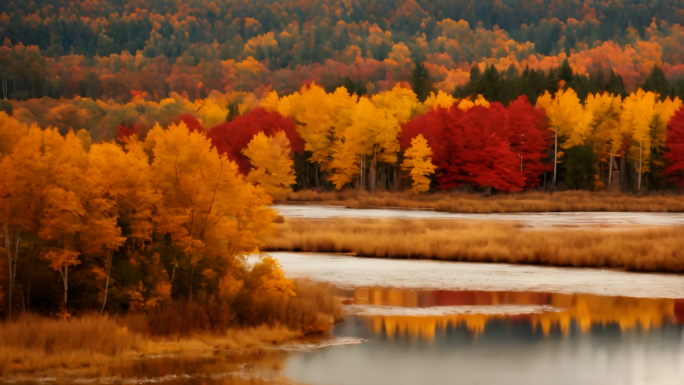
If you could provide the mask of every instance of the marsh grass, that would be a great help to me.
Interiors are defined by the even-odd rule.
[[[466,213],[495,213],[540,212],[612,211],[623,212],[684,212],[684,196],[671,193],[661,193],[653,192],[647,195],[638,195],[602,192],[571,191],[550,193],[540,192],[529,192],[513,194],[497,194],[490,197],[462,192],[439,192],[415,195],[410,192],[377,192],[372,195],[367,192],[354,190],[326,192],[318,192],[311,190],[303,190],[288,195],[286,200],[294,202],[307,202],[346,206],[352,208],[382,208],[387,207],[413,209],[430,209],[443,212]]]
[[[259,318],[249,325],[241,324],[229,316],[220,318],[225,308],[208,302],[203,304],[182,302],[175,302],[145,314],[130,314],[116,317],[87,314],[66,319],[53,318],[27,313],[20,314],[17,318],[0,323],[0,376],[59,370],[96,370],[112,365],[120,365],[148,355],[175,353],[195,353],[204,351],[257,349],[268,346],[276,346],[299,338],[307,334],[327,331],[334,322],[342,318],[341,303],[331,295],[327,285],[303,280],[295,280],[296,297],[266,301],[259,310]]]
[[[275,231],[262,239],[267,250],[275,251],[333,252],[352,253],[359,256],[383,258],[413,258],[481,262],[520,263],[557,266],[622,268],[634,271],[663,272],[684,272],[684,228],[678,227],[637,228],[624,230],[593,227],[581,229],[573,228],[534,229],[511,223],[466,221],[431,219],[339,219],[332,220],[287,219],[285,223],[277,225]]]

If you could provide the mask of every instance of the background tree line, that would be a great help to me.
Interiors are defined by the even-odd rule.
[[[346,78],[373,93],[389,90],[398,82],[411,80],[411,72],[422,62],[438,89],[449,93],[469,82],[471,69],[475,64],[483,76],[493,65],[501,75],[528,77],[533,69],[548,74],[566,60],[575,75],[610,82],[610,71],[622,78],[628,93],[645,83],[655,66],[661,68],[663,78],[675,83],[683,74],[684,14],[676,0],[646,2],[641,0],[596,2],[590,0],[569,2],[451,1],[376,1],[369,3],[357,0],[333,3],[320,0],[303,2],[263,0],[249,2],[196,0],[192,2],[143,0],[133,4],[122,1],[81,2],[37,1],[0,3],[0,98],[25,100],[36,97],[84,97],[121,102],[131,100],[130,89],[146,92],[159,100],[173,93],[186,93],[191,100],[205,97],[211,90],[253,92],[259,97],[273,90],[286,95],[313,81],[331,90]],[[596,87],[576,84],[578,94],[597,91]],[[545,83],[532,74],[532,88]],[[568,73],[556,74],[569,82]]]

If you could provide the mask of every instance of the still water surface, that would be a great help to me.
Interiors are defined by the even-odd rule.
[[[285,359],[283,374],[290,378],[313,384],[617,384],[681,384],[684,377],[684,341],[683,337],[684,301],[673,299],[658,299],[523,292],[416,291],[376,288],[355,290],[348,301],[356,309],[366,307],[392,309],[387,316],[373,310],[371,317],[360,314],[347,316],[345,323],[337,326],[333,332],[336,337],[361,337],[368,341],[359,345],[334,347],[305,353],[291,353]],[[471,309],[466,313],[413,316],[411,309],[457,308],[462,306]],[[516,311],[511,314],[507,309],[526,307],[533,310],[529,313]],[[478,307],[486,314],[479,314]]]

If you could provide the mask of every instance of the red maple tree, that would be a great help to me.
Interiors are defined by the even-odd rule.
[[[270,112],[262,108],[258,108],[231,121],[213,127],[207,134],[213,145],[222,154],[226,154],[228,158],[236,162],[240,171],[244,176],[249,173],[251,166],[249,158],[242,154],[242,151],[257,133],[263,132],[269,137],[280,131],[284,131],[291,145],[292,151],[300,153],[304,152],[304,142],[296,130],[295,122],[290,117],[284,117],[277,112]]]
[[[495,189],[511,192],[522,190],[525,185],[525,179],[519,169],[519,157],[511,151],[508,134],[509,130],[506,110],[501,103],[491,103],[489,108],[481,106],[475,106],[465,111],[463,121],[465,136],[465,144],[462,156],[463,160],[463,182],[473,183],[481,187],[490,186]]]
[[[540,177],[544,172],[553,171],[553,164],[541,162],[549,156],[547,152],[551,145],[553,133],[549,128],[548,119],[543,110],[532,106],[526,96],[524,94],[509,104],[507,111],[508,117],[509,139],[512,151],[520,156],[523,173],[526,180],[526,187],[531,187],[539,185],[541,181]]]
[[[195,132],[204,133],[205,131],[203,126],[195,116],[190,113],[186,113],[179,116],[173,123],[177,125],[183,122],[185,123],[190,132]]]
[[[509,138],[515,130],[508,126],[507,110],[499,103],[493,103],[489,108],[477,106],[464,111],[455,106],[448,109],[438,108],[414,119],[403,125],[400,143],[403,149],[409,148],[411,139],[420,134],[424,136],[433,152],[433,162],[437,167],[435,177],[441,189],[449,189],[468,184],[508,191],[520,191],[525,185],[525,179],[520,170],[519,155],[511,151]]]
[[[665,169],[664,173],[668,181],[673,183],[678,187],[684,186],[684,107],[680,107],[672,117],[668,123],[667,127],[666,142],[666,150],[663,155],[668,165]]]
[[[118,142],[122,144],[126,142],[131,135],[136,134],[139,138],[144,139],[144,136],[147,132],[144,126],[140,123],[136,123],[132,125],[125,123],[123,123],[117,126],[117,138]]]

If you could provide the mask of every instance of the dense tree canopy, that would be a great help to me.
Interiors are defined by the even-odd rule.
[[[132,99],[131,89],[157,102],[175,92],[192,100],[204,98],[212,92],[251,91],[260,97],[274,89],[281,94],[296,92],[302,85],[316,82],[331,91],[341,84],[357,95],[391,89],[398,82],[411,82],[421,102],[432,88],[451,93],[459,86],[459,96],[482,94],[488,99],[505,103],[524,93],[532,102],[545,91],[555,93],[558,79],[573,87],[582,100],[588,93],[633,91],[641,84],[646,91],[657,91],[662,97],[682,96],[681,75],[684,71],[682,28],[684,13],[678,0],[652,2],[643,0],[609,1],[578,0],[573,2],[499,1],[397,0],[332,2],[325,0],[307,1],[261,0],[245,2],[196,0],[191,2],[144,0],[137,1],[109,0],[94,2],[66,2],[62,0],[46,0],[38,2],[8,1],[0,3],[0,98],[25,99],[44,96],[73,98],[77,96],[122,102]]]

